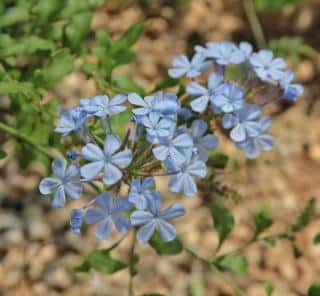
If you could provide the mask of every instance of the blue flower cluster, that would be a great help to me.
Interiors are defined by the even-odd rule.
[[[137,228],[136,237],[142,243],[147,243],[156,230],[164,241],[172,241],[176,236],[176,230],[169,221],[185,214],[183,206],[179,204],[174,204],[163,210],[161,193],[156,190],[155,176],[168,176],[168,187],[171,192],[191,197],[197,194],[197,180],[205,178],[209,151],[218,147],[218,138],[210,132],[210,119],[206,114],[209,104],[214,117],[221,120],[221,127],[230,131],[230,137],[237,147],[245,152],[248,158],[256,158],[262,150],[271,150],[274,144],[272,137],[264,133],[271,127],[271,119],[261,114],[266,102],[258,104],[253,99],[260,93],[255,90],[265,87],[263,93],[269,92],[276,96],[276,101],[282,99],[295,100],[302,92],[302,86],[292,83],[294,77],[293,73],[286,70],[285,62],[281,59],[273,57],[272,52],[265,50],[254,53],[250,44],[244,42],[237,46],[229,42],[218,43],[208,43],[206,47],[196,46],[196,55],[190,60],[182,54],[173,60],[173,68],[169,70],[169,75],[175,78],[185,76],[193,79],[186,87],[187,99],[179,100],[175,93],[161,91],[149,96],[143,97],[135,93],[125,95],[119,94],[112,98],[103,95],[81,100],[79,106],[62,112],[59,126],[54,130],[64,136],[75,133],[82,142],[81,146],[68,152],[66,158],[55,159],[52,164],[53,177],[44,178],[40,183],[39,190],[44,195],[52,195],[52,207],[64,207],[67,197],[73,200],[81,198],[84,184],[97,185],[101,193],[82,207],[71,211],[70,227],[72,232],[79,234],[83,223],[96,224],[96,237],[102,240],[106,239],[111,235],[113,227],[119,232],[126,233],[133,228]],[[128,111],[132,118],[130,125],[123,139],[113,131],[112,117]],[[207,77],[207,86],[203,86],[196,78],[211,69],[213,71]],[[120,197],[120,190],[128,193]],[[232,73],[236,73],[237,79],[232,78]],[[267,102],[275,102],[274,97]]]
[[[176,78],[184,76],[193,79],[185,88],[192,99],[190,103],[192,111],[199,113],[206,112],[209,104],[214,115],[222,117],[222,127],[230,131],[230,137],[237,147],[245,152],[248,158],[255,158],[259,156],[261,150],[268,150],[272,149],[274,142],[271,136],[264,134],[271,125],[271,119],[263,116],[262,110],[265,105],[283,100],[294,101],[303,93],[303,86],[293,83],[294,73],[288,69],[285,61],[281,58],[275,58],[272,51],[264,49],[254,53],[252,45],[246,42],[241,42],[238,46],[231,42],[208,42],[205,47],[199,46],[194,47],[196,52],[190,62],[185,55],[180,55],[173,60],[172,67],[168,72],[171,77]],[[210,73],[202,76],[207,77],[207,86],[200,84],[201,75],[210,69]],[[199,77],[199,81],[194,80]]]

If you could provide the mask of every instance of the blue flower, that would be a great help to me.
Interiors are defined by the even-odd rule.
[[[292,82],[294,79],[294,73],[291,71],[289,71],[285,73],[285,75],[280,82],[280,84],[283,90],[283,96],[280,98],[292,101],[296,101],[297,98],[303,93],[304,89],[302,85],[292,83]]]
[[[193,57],[190,62],[189,59],[184,55],[180,55],[173,59],[172,63],[173,67],[173,68],[169,69],[168,73],[170,77],[177,78],[185,75],[188,77],[193,78],[198,76],[203,72],[207,71],[212,65],[212,62],[208,61],[205,61],[205,56],[202,54],[197,53]]]
[[[59,127],[55,128],[56,133],[60,133],[64,136],[68,135],[71,132],[80,130],[80,129],[84,124],[87,118],[87,114],[82,108],[78,107],[72,109],[61,112],[60,118],[60,122]]]
[[[133,105],[137,106],[137,108],[135,108],[131,111],[137,116],[144,116],[149,114],[153,109],[154,96],[148,96],[143,98],[137,94],[135,93],[130,93],[128,96],[128,101]]]
[[[128,200],[127,198],[112,198],[108,192],[104,192],[97,196],[95,203],[100,207],[98,208],[91,208],[87,210],[85,218],[88,224],[94,224],[99,223],[96,229],[96,237],[101,240],[107,240],[111,234],[112,230],[112,224],[114,224],[118,232],[124,233],[128,232],[131,228],[130,218],[124,216],[123,213],[128,211],[132,208],[132,204]]]
[[[219,94],[214,97],[213,102],[214,106],[216,106],[224,112],[226,113],[230,113],[239,110],[243,107],[245,103],[244,98],[244,92],[242,88],[233,85],[228,83],[225,83],[221,88]]]
[[[254,137],[258,135],[260,128],[258,121],[261,114],[261,109],[256,105],[251,105],[247,104],[245,107],[238,111],[233,114],[225,114],[222,120],[222,124],[224,128],[228,129],[232,128],[230,135],[231,139],[236,142],[241,142],[245,140],[249,137]]]
[[[206,53],[207,57],[209,57],[214,58],[216,63],[223,66],[231,64],[239,64],[245,61],[245,57],[242,51],[238,49],[238,48],[234,43],[225,41],[226,42],[211,42],[207,43],[207,49]]]
[[[183,133],[164,139],[160,140],[159,145],[153,148],[152,150],[154,155],[156,159],[163,161],[169,158],[174,162],[178,164],[181,164],[186,161],[183,150],[192,148],[193,144],[193,141],[191,137],[188,133]]]
[[[271,136],[264,133],[268,128],[270,128],[272,122],[270,118],[264,117],[266,118],[262,118],[259,122],[260,130],[259,129],[259,134],[254,137],[248,137],[245,141],[241,142],[236,142],[236,146],[240,149],[245,151],[247,157],[251,159],[257,158],[260,154],[260,151],[263,150],[268,151],[272,149],[274,145],[274,141],[272,137]]]
[[[256,74],[261,80],[274,84],[278,82],[284,77],[285,73],[284,71],[286,67],[286,62],[281,58],[274,58],[273,53],[269,50],[261,50],[257,53],[254,53],[251,55],[250,62],[252,68]]]
[[[105,184],[110,185],[114,184],[119,181],[122,177],[122,171],[118,168],[124,168],[128,166],[131,162],[132,158],[132,152],[129,148],[122,151],[118,151],[121,145],[121,142],[119,138],[112,134],[107,134],[104,143],[104,151],[97,145],[90,143],[86,145],[82,148],[82,155],[84,159],[85,159],[91,162],[81,167],[81,172],[82,176],[88,179],[92,179],[98,175],[103,168],[104,172],[103,180]]]
[[[70,222],[70,228],[71,232],[72,232],[79,235],[81,232],[81,228],[83,220],[84,213],[84,209],[80,208],[82,209],[74,209],[71,211]]]
[[[161,239],[166,242],[171,241],[176,237],[176,230],[173,225],[168,222],[170,220],[184,215],[185,211],[182,205],[178,204],[173,204],[168,208],[161,211],[161,197],[159,192],[154,191],[148,195],[148,207],[151,212],[143,211],[139,210],[132,213],[131,218],[131,222],[133,226],[139,226],[144,225],[137,230],[136,236],[139,242],[144,244],[148,242],[152,236],[155,231],[158,230],[160,234]]]
[[[197,187],[194,178],[204,178],[206,175],[206,166],[204,162],[200,160],[195,157],[191,157],[191,152],[187,157],[187,161],[178,167],[175,162],[167,161],[165,163],[169,172],[176,172],[176,174],[171,176],[169,183],[169,188],[171,192],[178,193],[182,192],[188,197],[194,196],[197,192]]]
[[[154,186],[154,179],[150,177],[148,177],[142,181],[139,179],[133,179],[131,182],[130,187],[130,191],[128,196],[128,200],[132,203],[135,204],[136,208],[140,210],[144,210],[147,206],[147,195],[150,191],[150,187]]]
[[[195,120],[192,122],[191,129],[191,133],[196,150],[197,154],[198,155],[200,160],[205,162],[208,160],[207,151],[206,153],[207,150],[216,148],[218,145],[218,140],[216,136],[209,134],[205,135],[206,132],[208,128],[208,126],[206,122],[202,120]]]
[[[150,143],[154,144],[159,143],[161,139],[169,137],[172,134],[173,130],[175,124],[170,120],[165,118],[161,118],[160,114],[155,112],[151,112],[148,116],[144,116],[142,119],[142,123],[145,128],[146,128],[147,134],[147,139]]]
[[[112,115],[120,113],[126,110],[126,106],[122,105],[126,100],[126,96],[122,95],[119,94],[110,100],[107,95],[100,95],[92,98],[91,100],[87,101],[82,100],[82,109],[86,111],[87,113],[98,117],[102,117],[108,115]]]
[[[187,87],[187,93],[191,95],[192,96],[197,97],[190,104],[193,111],[198,112],[202,112],[206,109],[209,102],[210,101],[212,102],[215,96],[219,93],[224,82],[224,77],[219,74],[213,73],[209,76],[208,81],[208,88],[206,88],[202,86],[196,82],[191,82]]]
[[[41,194],[46,195],[54,194],[54,197],[52,201],[52,207],[62,207],[65,205],[66,197],[67,196],[74,200],[79,199],[82,193],[82,189],[80,179],[80,170],[79,165],[75,164],[71,164],[67,169],[67,163],[66,159],[62,158],[57,158],[52,163],[52,169],[57,178],[45,178],[40,182],[39,187]]]
[[[155,112],[159,112],[162,116],[163,117],[175,120],[178,113],[181,107],[181,106],[180,102],[175,94],[171,92],[164,92],[160,91],[155,94],[153,103],[154,105],[153,109]]]
[[[242,53],[245,60],[249,60],[253,51],[253,48],[251,44],[247,42],[241,42],[239,45],[239,49]]]

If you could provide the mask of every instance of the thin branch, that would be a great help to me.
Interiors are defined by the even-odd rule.
[[[12,127],[9,126],[2,122],[0,122],[0,130],[4,130],[3,131],[19,140],[20,140],[24,142],[46,156],[51,159],[54,159],[55,157],[48,149],[48,148],[42,146],[35,142],[27,136],[23,134],[22,134],[17,130]]]
[[[244,11],[245,11],[247,17],[252,31],[255,39],[259,48],[261,49],[266,47],[266,40],[264,34],[263,29],[258,17],[254,6],[252,0],[243,0]]]

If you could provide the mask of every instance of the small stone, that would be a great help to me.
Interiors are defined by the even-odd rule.
[[[296,69],[296,74],[297,74],[296,78],[300,83],[304,83],[310,81],[314,78],[315,74],[315,67],[313,63],[309,60],[305,60],[300,62]]]
[[[67,272],[63,267],[57,267],[47,273],[45,277],[45,282],[51,287],[55,288],[64,289],[68,288],[71,284],[71,281],[70,276]]]

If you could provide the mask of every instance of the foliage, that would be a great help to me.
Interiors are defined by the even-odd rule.
[[[278,10],[282,9],[285,5],[292,4],[293,4],[299,1],[300,0],[253,0],[254,5],[257,10],[260,11],[267,11]]]

